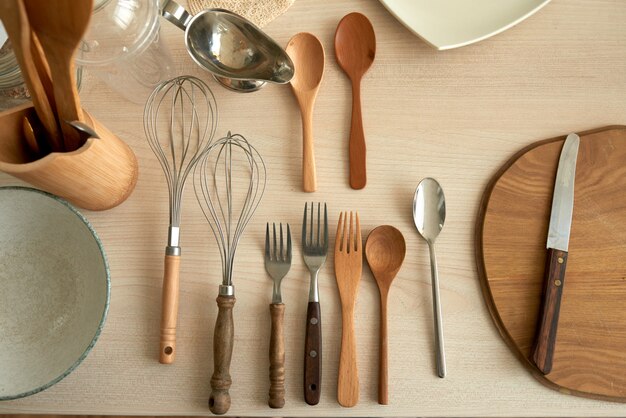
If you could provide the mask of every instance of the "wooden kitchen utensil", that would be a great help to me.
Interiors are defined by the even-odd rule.
[[[390,287],[402,264],[406,253],[406,246],[404,238],[401,232],[392,226],[384,225],[376,228],[370,232],[365,245],[365,255],[379,288],[381,300],[380,307],[380,335],[378,399],[379,404],[388,405],[388,343],[387,320],[387,300]]]
[[[286,50],[293,62],[296,71],[290,83],[294,94],[298,102],[301,111],[303,135],[303,161],[302,165],[303,181],[303,191],[308,192],[314,192],[317,188],[313,136],[313,109],[316,97],[323,77],[325,62],[323,46],[317,37],[309,33],[302,32],[292,37],[287,46]]]
[[[341,67],[351,80],[352,86],[352,117],[349,146],[350,166],[350,184],[353,189],[363,189],[366,184],[366,149],[362,118],[360,91],[362,77],[368,70],[374,61],[376,50],[376,38],[371,22],[363,15],[359,13],[350,13],[341,20],[336,29],[334,44],[337,61]]]
[[[626,194],[626,126],[613,126],[579,134],[580,144],[577,163],[574,205],[566,280],[561,303],[559,325],[551,373],[544,375],[529,361],[539,313],[543,284],[546,253],[546,240],[557,165],[565,136],[532,144],[515,154],[496,174],[486,189],[480,209],[476,231],[477,264],[484,296],[491,315],[501,335],[520,360],[540,382],[563,393],[622,402],[626,402],[626,264]]]
[[[16,58],[26,85],[31,95],[32,101],[41,124],[45,128],[46,139],[53,151],[62,151],[61,138],[54,111],[53,103],[49,101],[46,91],[48,79],[40,77],[38,70],[39,59],[36,40],[31,39],[30,26],[22,0],[5,0],[0,3],[0,17],[11,40]],[[36,54],[38,59],[33,59]]]
[[[81,40],[87,28],[92,12],[93,0],[57,0],[53,1],[43,0],[24,0],[29,22],[42,47],[50,69],[58,115],[58,119],[71,121],[75,120],[84,121],[77,89],[74,59],[75,51]],[[82,145],[80,135],[74,128],[64,123],[60,123],[65,151],[74,151]]]
[[[354,330],[354,316],[358,286],[361,280],[363,253],[359,217],[357,211],[354,224],[352,211],[348,221],[348,212],[340,213],[335,241],[335,273],[341,301],[342,317],[342,335],[338,377],[337,395],[339,404],[345,407],[354,407],[359,401],[359,384],[357,364],[356,341]]]
[[[53,152],[33,162],[32,155],[23,136],[23,122],[25,117],[36,120],[35,112],[31,102],[0,113],[0,170],[67,200],[79,207],[91,210],[104,210],[117,206],[127,199],[133,190],[137,181],[138,169],[137,160],[131,148],[85,111],[84,116],[88,124],[94,127],[100,138],[89,138],[81,148],[71,153]]]

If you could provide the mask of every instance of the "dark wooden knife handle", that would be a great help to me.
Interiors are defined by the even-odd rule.
[[[217,302],[219,310],[216,322],[214,333],[213,349],[214,355],[214,371],[211,380],[211,385],[212,391],[208,402],[211,412],[218,415],[226,413],[229,409],[231,404],[231,400],[229,392],[232,382],[229,370],[232,356],[234,339],[234,327],[232,311],[236,300],[234,296],[227,296],[221,295],[217,297]]]
[[[307,320],[305,340],[304,373],[304,395],[306,403],[310,405],[315,405],[319,403],[321,390],[322,356],[321,310],[319,302],[309,302],[307,310]]]
[[[270,304],[271,324],[270,347],[269,357],[270,359],[270,384],[268,405],[272,408],[282,408],[285,403],[285,354],[284,331],[284,317],[285,305],[281,303]]]
[[[551,372],[556,340],[559,315],[565,275],[568,252],[555,249],[548,249],[544,280],[544,285],[534,345],[531,356],[531,360],[543,374],[547,374]]]

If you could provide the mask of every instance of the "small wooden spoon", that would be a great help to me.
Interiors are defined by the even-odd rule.
[[[295,73],[290,83],[301,110],[303,134],[303,188],[305,192],[313,192],[317,189],[313,137],[313,128],[312,117],[314,104],[323,76],[325,64],[324,49],[319,39],[312,34],[303,32],[293,36],[286,47],[286,51],[294,63]]]
[[[352,84],[352,116],[349,149],[350,161],[350,184],[353,189],[363,189],[366,184],[366,149],[362,118],[360,92],[361,79],[373,63],[376,51],[376,43],[375,34],[371,23],[365,16],[359,13],[350,13],[343,18],[338,25],[335,34],[335,52],[338,63],[351,80]]]
[[[74,54],[88,26],[92,11],[93,0],[57,0],[53,1],[45,0],[23,0],[32,29],[38,38],[47,59],[53,83],[54,94],[59,120],[76,120],[83,121],[83,117],[75,79]],[[61,123],[65,150],[72,151],[79,148],[82,144],[80,135],[74,128],[67,124]]]
[[[406,245],[402,233],[392,226],[384,225],[376,228],[369,234],[365,247],[365,255],[379,288],[381,299],[380,312],[381,316],[380,331],[380,347],[379,380],[378,403],[388,405],[388,353],[387,320],[387,299],[390,287],[403,262],[406,251]]]

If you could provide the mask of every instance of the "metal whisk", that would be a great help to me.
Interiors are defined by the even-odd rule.
[[[194,182],[194,189],[202,210],[210,225],[219,247],[222,264],[222,283],[219,287],[217,302],[219,310],[214,333],[214,372],[211,380],[212,392],[209,399],[209,407],[214,414],[223,414],[228,411],[231,402],[229,392],[232,381],[229,371],[233,348],[234,330],[232,311],[235,301],[232,279],[234,261],[238,243],[246,227],[259,204],[264,193],[266,181],[266,170],[264,162],[257,150],[243,136],[229,132],[227,136],[215,142],[195,169]]]
[[[214,95],[204,82],[194,76],[180,76],[164,82],[157,86],[148,99],[144,111],[144,129],[149,144],[162,167],[167,182],[169,193],[169,217],[168,242],[165,252],[159,362],[166,364],[174,362],[176,349],[175,340],[179,295],[179,273],[181,250],[180,245],[180,226],[182,197],[186,179],[202,156],[209,149],[215,133],[217,122],[217,106]]]

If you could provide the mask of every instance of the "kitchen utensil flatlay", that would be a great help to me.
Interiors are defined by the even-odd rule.
[[[531,356],[531,360],[544,375],[551,371],[556,340],[561,300],[564,285],[574,202],[574,191],[576,171],[576,164],[580,139],[577,134],[570,134],[566,139],[560,155],[554,188],[547,242],[547,256],[544,277],[544,284],[537,331]]]
[[[359,384],[357,363],[356,342],[354,327],[354,316],[359,283],[361,278],[363,257],[361,233],[358,212],[356,212],[354,221],[352,211],[348,221],[348,212],[340,213],[335,240],[335,273],[341,301],[342,317],[342,334],[338,378],[337,396],[339,404],[345,407],[352,407],[357,404],[359,397]]]
[[[378,399],[379,404],[388,405],[388,343],[387,320],[387,303],[388,295],[392,282],[396,276],[403,262],[406,251],[406,245],[402,232],[390,225],[376,227],[368,236],[365,247],[365,253],[368,263],[378,285],[381,299],[380,308],[381,319],[380,324],[379,376]]]
[[[309,33],[300,33],[292,37],[287,46],[286,51],[293,61],[296,71],[294,76],[290,82],[293,92],[298,102],[301,111],[303,135],[303,160],[302,164],[303,182],[303,191],[308,192],[315,192],[317,187],[313,137],[313,109],[315,101],[322,79],[324,71],[324,49],[318,38]]]
[[[253,92],[264,86],[267,82],[281,84],[289,82],[294,74],[294,66],[286,52],[270,37],[248,20],[228,10],[213,8],[204,10],[192,16],[183,7],[172,0],[167,0],[162,7],[162,15],[185,32],[185,45],[190,56],[201,67],[212,73],[215,79],[228,89],[240,92]]]
[[[191,76],[181,76],[160,84],[148,98],[144,112],[144,131],[149,144],[163,169],[169,192],[169,214],[168,243],[165,250],[159,361],[166,364],[174,362],[176,352],[176,327],[179,299],[179,272],[181,252],[180,241],[180,226],[184,186],[187,178],[211,143],[215,133],[218,115],[215,99],[210,89],[203,81]]]
[[[282,300],[281,287],[282,280],[290,270],[292,258],[292,245],[290,228],[288,223],[286,229],[286,234],[283,233],[283,224],[279,225],[279,236],[280,246],[277,245],[276,223],[272,227],[272,240],[270,240],[270,228],[268,223],[266,229],[265,252],[265,268],[273,281],[272,303],[270,304],[271,324],[270,351],[270,375],[269,406],[273,408],[283,408],[285,401],[285,354],[284,331],[284,314],[285,306]],[[286,246],[283,242],[286,235]]]
[[[84,121],[76,83],[74,59],[75,52],[87,28],[92,12],[93,0],[85,0],[81,1],[69,0],[44,1],[38,0],[24,0],[29,22],[42,47],[50,69],[53,85],[55,102],[59,120],[75,120]],[[82,146],[80,134],[70,125],[61,122],[60,126],[63,136],[63,143],[65,151],[73,151]]]
[[[29,91],[38,117],[45,131],[45,136],[55,151],[61,151],[61,138],[53,106],[50,102],[46,93],[44,82],[39,74],[35,57],[39,57],[30,27],[23,0],[5,0],[0,3],[0,17],[11,40],[16,58],[19,64],[22,75]],[[29,141],[30,148],[38,142],[31,139]],[[39,145],[35,154],[39,155]]]
[[[233,135],[229,132],[227,136],[215,142],[204,155],[195,169],[194,180],[194,187],[197,198],[218,244],[222,265],[222,282],[217,299],[219,310],[216,322],[213,342],[214,362],[214,371],[211,381],[212,392],[209,399],[209,407],[214,414],[223,414],[227,412],[231,403],[229,391],[232,382],[229,370],[233,351],[234,329],[232,310],[235,303],[235,295],[233,281],[233,270],[237,246],[247,225],[261,201],[266,186],[266,168],[263,160],[257,149],[240,134]]]
[[[310,213],[305,202],[302,231],[302,252],[304,261],[310,273],[310,283],[305,340],[304,369],[304,399],[310,405],[315,405],[319,403],[321,391],[322,357],[322,343],[321,316],[318,279],[319,272],[325,262],[328,249],[328,220],[326,203],[324,205],[323,222],[321,217],[321,204],[317,203],[317,211],[311,202]],[[321,229],[322,221],[324,229]]]
[[[374,31],[370,21],[363,15],[359,13],[350,13],[343,18],[337,26],[334,43],[337,62],[351,80],[352,86],[352,115],[349,146],[350,166],[350,184],[353,189],[361,189],[365,187],[367,181],[366,174],[366,149],[362,118],[360,91],[362,77],[368,70],[374,61],[376,50],[376,40]]]
[[[431,270],[435,339],[437,371],[439,377],[444,378],[446,374],[445,352],[444,347],[443,328],[437,263],[434,245],[435,241],[444,225],[446,214],[445,199],[443,191],[439,183],[434,178],[425,178],[419,184],[414,195],[413,208],[413,214],[414,222],[418,231],[428,244],[429,248]]]

